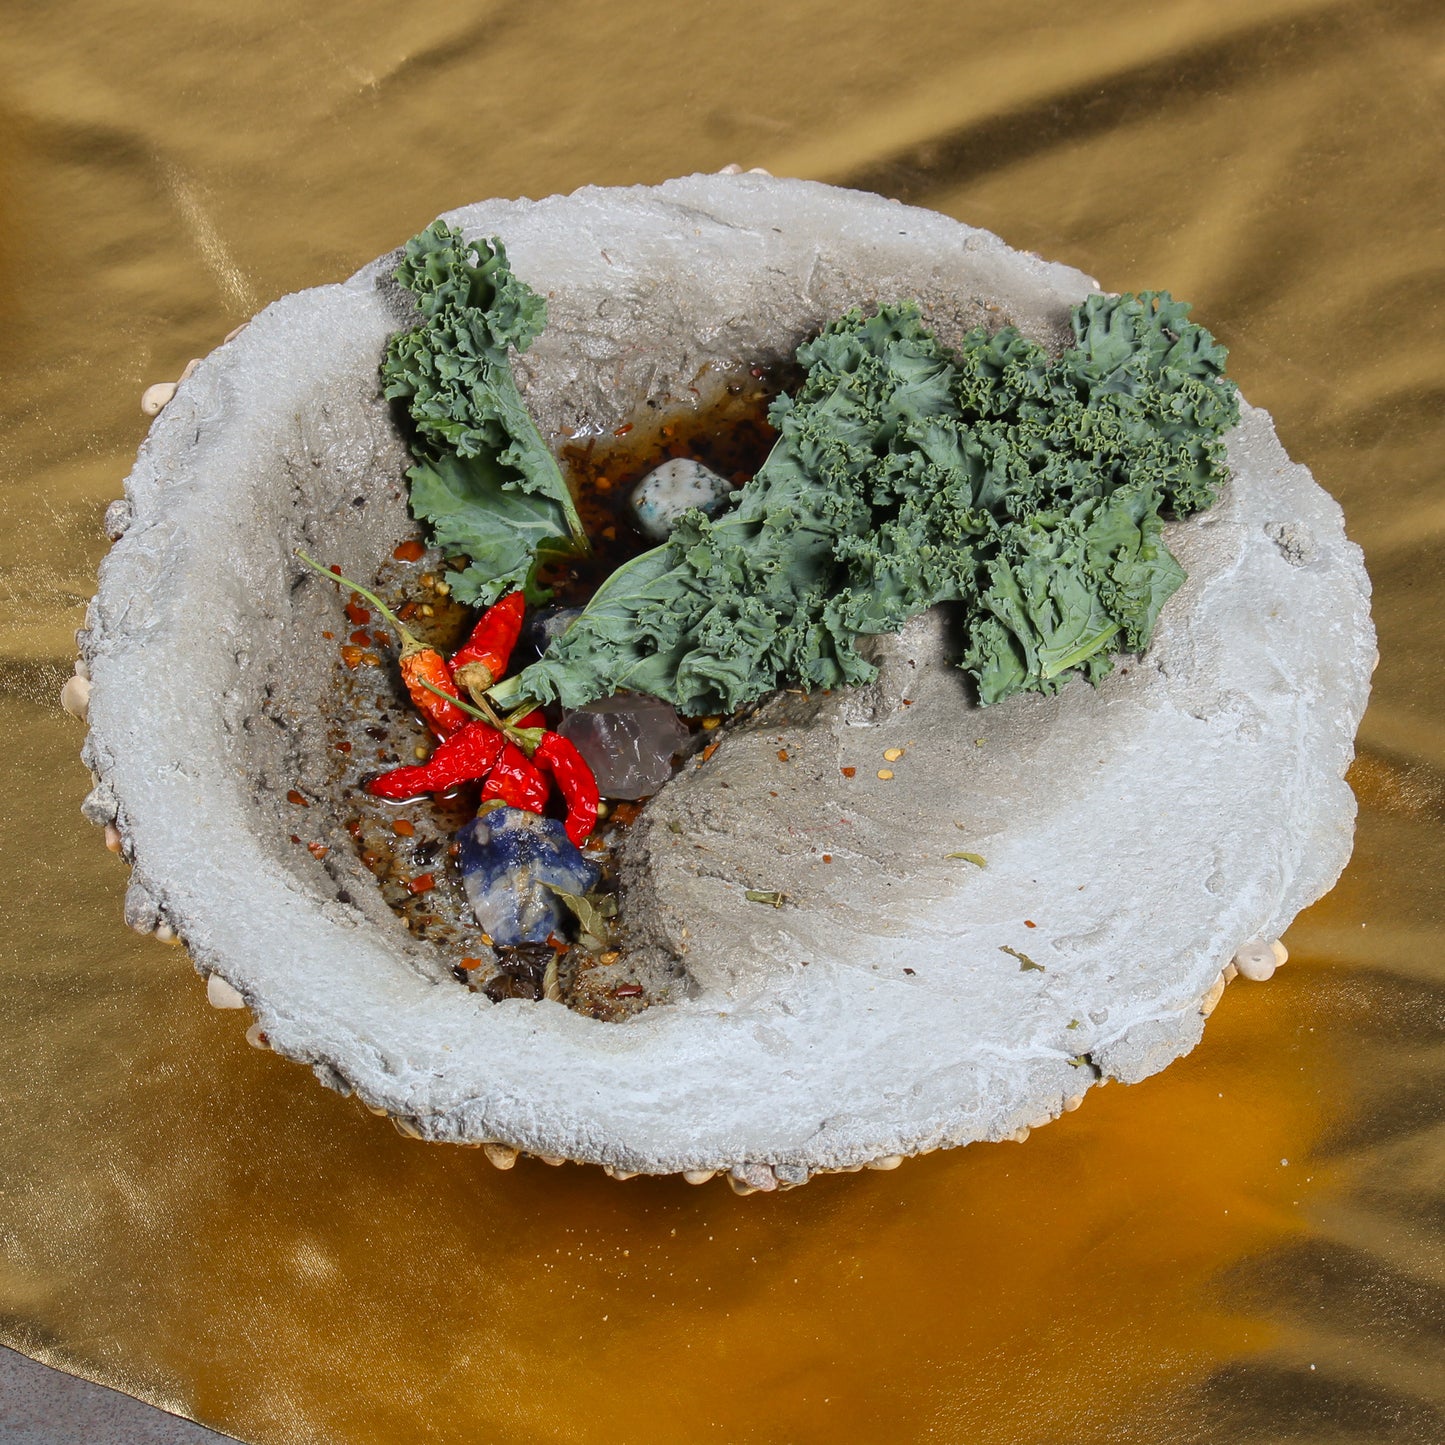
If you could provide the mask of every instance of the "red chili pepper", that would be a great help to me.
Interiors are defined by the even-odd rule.
[[[488,724],[472,721],[437,747],[428,762],[422,765],[396,768],[379,776],[365,786],[373,795],[395,801],[404,801],[429,792],[442,792],[461,783],[483,778],[497,762],[505,744],[504,736]]]
[[[453,703],[422,685],[422,678],[449,695],[454,684],[446,661],[438,651],[416,638],[399,619],[374,593],[345,577],[334,567],[327,569],[299,549],[296,555],[304,562],[330,580],[342,583],[367,600],[388,620],[403,644],[399,659],[401,675],[414,705],[437,738],[445,739],[458,732],[467,723],[467,716]],[[357,621],[351,610],[353,604],[348,604],[348,615]]]
[[[582,755],[568,739],[554,732],[546,731],[533,755],[533,762],[545,772],[550,772],[557,783],[568,810],[565,825],[567,836],[579,848],[595,827],[600,794],[594,775]]]
[[[437,650],[421,644],[402,629],[404,645],[400,658],[400,671],[414,705],[437,738],[445,739],[457,733],[468,721],[467,716],[453,703],[422,685],[421,678],[450,695],[454,685],[445,660]]]
[[[476,625],[467,641],[453,656],[450,663],[455,684],[474,695],[483,692],[504,676],[513,650],[519,637],[525,611],[524,593],[519,590],[507,594],[485,612]]]
[[[545,808],[550,791],[546,778],[515,744],[508,742],[503,748],[499,759],[487,777],[482,790],[482,802],[498,798],[509,806],[539,813]]]

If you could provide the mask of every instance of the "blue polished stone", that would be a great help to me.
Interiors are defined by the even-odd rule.
[[[479,816],[455,835],[461,849],[458,858],[464,887],[479,925],[496,944],[539,943],[562,929],[568,915],[546,884],[581,896],[598,882],[600,871],[567,837],[562,822],[524,810],[501,806]]]

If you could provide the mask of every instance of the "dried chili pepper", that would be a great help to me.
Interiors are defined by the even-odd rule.
[[[438,651],[416,638],[399,619],[374,593],[345,577],[334,568],[326,569],[299,549],[296,554],[302,561],[328,579],[345,585],[369,601],[389,621],[402,643],[399,663],[402,678],[414,705],[437,738],[446,739],[460,730],[467,721],[466,715],[448,698],[454,683],[446,661]],[[431,689],[424,686],[423,681],[432,683]]]
[[[579,848],[595,827],[600,794],[594,775],[582,755],[569,740],[555,732],[545,731],[533,754],[533,762],[545,772],[549,772],[557,783],[567,808],[564,826],[568,838]]]
[[[472,721],[441,743],[426,764],[396,768],[377,777],[366,785],[368,793],[394,801],[404,801],[429,792],[442,792],[461,783],[480,779],[488,773],[501,755],[506,741],[503,735],[489,724]]]
[[[499,759],[487,777],[482,790],[482,802],[498,799],[510,806],[540,814],[547,804],[550,788],[542,773],[515,744],[508,742],[503,748]]]
[[[483,614],[466,642],[450,659],[452,676],[458,686],[476,697],[504,676],[520,633],[525,611],[525,596],[519,589],[504,596]]]

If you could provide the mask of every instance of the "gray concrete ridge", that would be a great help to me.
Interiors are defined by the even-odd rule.
[[[784,695],[656,797],[628,844],[632,945],[687,980],[686,998],[607,1025],[547,1002],[491,1003],[462,989],[389,911],[349,846],[320,862],[288,844],[286,789],[321,771],[333,651],[319,637],[332,598],[291,559],[298,544],[364,578],[411,528],[400,478],[406,455],[376,381],[384,341],[407,317],[385,257],[347,282],[283,298],[201,364],[158,417],[111,519],[116,535],[81,646],[91,676],[88,817],[117,828],[133,870],[126,915],[136,928],[178,932],[218,997],[244,1000],[276,1049],[422,1136],[603,1163],[619,1173],[730,1170],[743,1188],[1017,1133],[1057,1115],[1101,1076],[1137,1081],[1195,1046],[1230,959],[1246,944],[1269,944],[1336,879],[1350,852],[1355,804],[1343,781],[1374,658],[1366,575],[1335,503],[1281,449],[1267,415],[1248,406],[1228,445],[1233,478],[1216,508],[1168,533],[1190,580],[1166,606],[1152,650],[1105,681],[977,709],[947,657],[947,617],[929,613],[877,645],[882,675],[871,688],[806,701]],[[647,399],[681,398],[706,364],[780,356],[847,307],[916,296],[945,340],[1001,319],[1052,345],[1094,282],[937,214],[816,184],[743,174],[469,207],[450,217],[470,234],[502,235],[517,273],[549,297],[551,325],[520,367],[525,394],[545,433],[612,428]],[[344,844],[342,808],[321,802],[307,824]],[[785,891],[780,910],[745,901],[746,889]],[[886,782],[876,777],[890,748],[905,749]]]

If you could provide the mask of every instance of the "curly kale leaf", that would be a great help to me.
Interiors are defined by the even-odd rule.
[[[661,696],[689,714],[733,709],[788,681],[821,688],[867,682],[876,672],[856,648],[860,636],[895,631],[911,616],[941,601],[961,603],[965,666],[987,704],[1021,690],[1054,692],[1076,672],[1095,682],[1112,668],[1112,653],[1146,647],[1162,605],[1184,578],[1162,540],[1162,518],[1207,507],[1225,473],[1221,435],[1239,418],[1236,390],[1222,375],[1224,351],[1165,293],[1089,298],[1074,314],[1075,345],[1057,359],[1013,329],[971,332],[956,355],[935,341],[912,302],[847,315],[798,351],[807,376],[795,398],[779,398],[770,415],[780,435],[766,462],[729,512],[713,520],[690,512],[667,542],[615,572],[569,630],[510,689],[572,706],[626,688]]]
[[[562,473],[527,411],[510,368],[509,347],[522,353],[546,326],[546,302],[511,272],[501,240],[467,242],[440,220],[409,242],[395,278],[417,296],[422,324],[391,339],[382,368],[384,395],[405,400],[416,429],[412,445],[419,462],[410,471],[412,513],[431,526],[437,546],[467,554],[471,565],[447,578],[459,600],[484,604],[519,586],[535,599],[542,595],[534,580],[537,563],[559,552],[587,550],[586,537]]]

